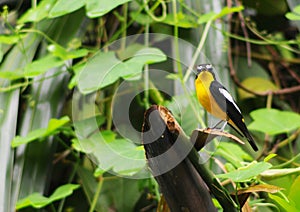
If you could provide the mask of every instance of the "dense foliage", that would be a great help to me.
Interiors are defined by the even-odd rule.
[[[200,63],[212,63],[220,80],[234,95],[246,118],[246,122],[259,146],[259,152],[255,153],[249,148],[218,137],[200,152],[203,160],[230,193],[247,192],[252,193],[245,207],[256,209],[260,211],[300,211],[300,183],[300,114],[300,70],[299,30],[300,26],[300,0],[280,0],[275,3],[271,0],[220,1],[148,0],[35,0],[1,1],[0,70],[0,211],[30,211],[35,210],[62,211],[156,211],[160,200],[159,189],[147,168],[144,151],[140,138],[144,111],[152,104],[164,105],[171,110],[188,136],[197,127],[213,126],[215,120],[207,114],[195,100],[193,68]],[[216,200],[215,206],[220,207]]]

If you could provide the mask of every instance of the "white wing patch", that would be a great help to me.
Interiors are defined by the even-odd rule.
[[[219,88],[220,93],[223,94],[224,97],[234,105],[237,110],[241,113],[240,109],[238,107],[233,99],[233,98],[228,91],[223,88]]]

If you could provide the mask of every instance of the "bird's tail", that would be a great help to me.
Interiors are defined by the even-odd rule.
[[[237,127],[234,123],[229,121],[228,124],[236,131],[241,135],[246,137],[246,138],[253,149],[254,151],[258,151],[258,147],[257,147],[253,138],[247,128],[244,122],[239,123],[239,127]]]
[[[249,143],[253,149],[254,151],[258,151],[258,148],[255,143],[253,138],[249,132],[247,128],[245,129],[247,129],[245,133],[244,133]]]

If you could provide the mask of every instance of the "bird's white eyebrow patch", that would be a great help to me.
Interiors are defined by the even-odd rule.
[[[207,64],[206,67],[208,69],[212,69],[212,65],[211,64]]]
[[[240,109],[238,107],[234,101],[233,98],[228,91],[223,88],[219,88],[220,93],[223,94],[224,97],[234,105],[237,110],[241,113]]]

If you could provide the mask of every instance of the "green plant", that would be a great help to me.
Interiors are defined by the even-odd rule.
[[[204,153],[211,156],[206,162],[230,192],[236,193],[242,188],[258,194],[251,198],[250,205],[259,209],[299,209],[297,191],[299,167],[299,105],[297,101],[299,92],[299,34],[291,38],[270,23],[264,24],[260,18],[265,15],[280,19],[286,15],[291,19],[297,19],[298,1],[289,1],[292,14],[287,11],[288,6],[284,0],[285,9],[276,10],[276,14],[264,13],[265,9],[257,8],[247,1],[240,3],[236,1],[234,6],[205,0],[189,2],[185,1],[107,0],[42,0],[32,2],[28,8],[8,2],[1,5],[0,48],[0,165],[2,169],[0,176],[0,211],[25,211],[30,207],[56,211],[70,210],[99,211],[115,210],[120,211],[138,211],[144,208],[155,208],[160,199],[158,186],[147,171],[144,150],[140,143],[140,134],[144,111],[152,104],[160,104],[170,108],[188,136],[199,125],[205,127],[213,122],[196,102],[193,86],[193,67],[199,63],[212,62],[222,82],[234,93],[237,86],[238,102],[244,114],[250,113],[253,122],[246,116],[246,121],[260,145],[261,152],[255,156],[236,144],[215,140],[213,149],[205,148]],[[127,99],[131,100],[126,112],[130,120],[130,127],[117,115],[124,110]],[[257,11],[257,17],[245,17],[249,7]],[[268,1],[255,6],[267,8]],[[286,21],[284,27],[293,26]]]

